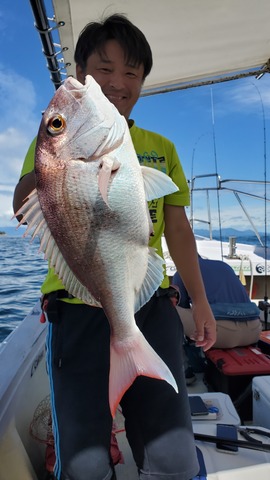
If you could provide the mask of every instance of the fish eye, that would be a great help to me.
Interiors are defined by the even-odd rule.
[[[55,115],[49,119],[47,127],[48,132],[52,135],[57,135],[61,133],[65,130],[66,124],[66,122],[64,118],[60,114],[56,114],[58,115]]]

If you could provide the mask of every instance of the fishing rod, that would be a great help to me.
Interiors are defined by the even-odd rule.
[[[260,91],[256,85],[253,82],[252,84],[256,89],[259,96],[262,110],[263,125],[264,147],[264,235],[265,239],[264,244],[265,269],[264,275],[265,277],[265,283],[264,300],[259,301],[258,305],[260,309],[264,312],[264,318],[265,328],[267,331],[268,314],[270,310],[270,304],[268,301],[267,278],[267,263],[268,243],[267,232],[268,234],[267,227],[267,164],[266,141],[266,129],[265,114],[264,105]]]
[[[266,444],[262,442],[253,441],[237,440],[230,439],[219,436],[214,436],[206,434],[196,433],[194,433],[194,437],[196,441],[197,440],[212,443],[221,443],[230,446],[236,446],[242,448],[254,450],[259,451],[263,451],[270,452],[270,444]]]

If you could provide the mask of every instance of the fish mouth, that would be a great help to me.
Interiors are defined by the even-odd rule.
[[[90,87],[93,82],[94,78],[89,75],[87,75],[85,79],[85,84],[83,84],[73,77],[69,77],[68,82],[65,82],[65,86],[67,91],[69,91],[72,95],[76,97],[76,91],[77,93],[77,97],[81,96],[82,95],[82,91],[86,90]],[[109,100],[109,102],[115,106],[120,105],[127,100],[128,96],[122,93],[121,94],[114,91],[112,92],[113,91],[106,92],[102,91],[103,95]]]
[[[84,85],[75,78],[73,77],[69,77],[69,81],[64,83],[67,90],[73,90],[75,88],[76,90],[83,89],[84,87]]]

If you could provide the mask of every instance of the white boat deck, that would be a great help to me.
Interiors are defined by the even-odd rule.
[[[214,443],[210,443],[203,441],[196,441],[196,445],[202,452],[207,472],[207,480],[253,480],[257,477],[260,480],[269,480],[270,476],[270,452],[257,451],[243,448],[239,448],[237,454],[225,453],[217,451]],[[207,389],[202,380],[203,374],[197,374],[197,380],[188,390],[189,394],[202,394],[203,398],[212,398],[214,404],[216,399],[220,402],[224,410],[223,414],[217,421],[213,420],[205,420],[193,421],[193,428],[195,433],[216,436],[216,423],[225,423],[240,426],[240,419],[228,395],[222,394],[215,392],[207,392]],[[123,431],[117,435],[119,447],[123,454],[125,463],[116,465],[116,472],[117,480],[137,480],[139,479],[136,467],[129,447],[126,440],[125,434]],[[270,447],[270,438],[260,437],[256,439],[261,440]],[[238,435],[238,440],[243,440],[242,436]]]
[[[28,433],[36,409],[49,393],[48,379],[46,373],[44,340],[46,333],[46,325],[39,323],[39,304],[36,308],[3,344],[0,350],[1,359],[0,378],[0,480],[44,480],[45,445],[38,442]],[[239,449],[239,454],[235,456],[216,452],[215,445],[200,441],[198,444],[203,453],[209,474],[207,480],[232,480],[253,479],[256,474],[259,480],[270,480],[270,453],[262,452],[251,452],[245,449]],[[125,435],[123,419],[119,413],[117,421],[119,447],[123,454],[125,463],[116,466],[117,480],[137,480],[138,476],[136,467],[128,444]],[[203,373],[196,373],[197,381],[188,387],[188,394],[217,395],[225,395],[215,392],[209,392],[203,381]],[[215,425],[214,420],[210,420],[205,423],[200,423],[200,428],[205,428],[205,433],[215,435]],[[235,423],[239,419],[230,399],[231,411],[229,423]],[[218,470],[222,467],[222,471]]]
[[[117,433],[117,439],[119,446],[119,448],[123,453],[125,464],[118,464],[116,467],[116,472],[117,480],[135,480],[139,479],[136,466],[130,449],[126,439],[125,432]],[[203,373],[196,373],[197,380],[192,385],[187,388],[189,394],[205,393],[208,391],[206,386],[203,381]],[[123,420],[118,413],[117,420],[119,426],[119,430],[124,428]]]

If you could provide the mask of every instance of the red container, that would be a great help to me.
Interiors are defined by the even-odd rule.
[[[250,346],[251,347],[238,347],[231,349],[213,349],[205,353],[207,361],[205,376],[205,381],[208,386],[209,391],[219,391],[228,394],[231,398],[238,413],[242,421],[252,420],[252,380],[254,376],[257,376],[270,374],[270,357],[258,348]]]
[[[206,352],[206,359],[214,363],[217,368],[226,375],[264,375],[270,373],[270,357],[262,352],[260,348],[251,347],[236,347],[232,349],[213,349]]]
[[[258,346],[262,351],[263,353],[270,354],[270,332],[269,330],[267,331],[262,331],[260,335],[260,340],[259,338]]]

